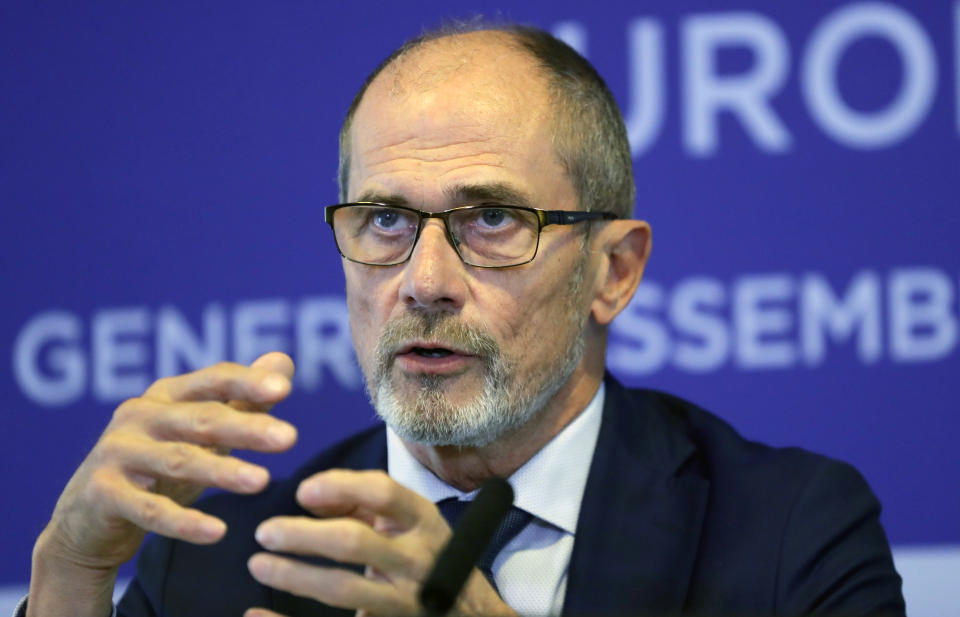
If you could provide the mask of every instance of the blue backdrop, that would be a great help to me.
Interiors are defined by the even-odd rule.
[[[290,454],[257,458],[283,474],[317,449],[372,421],[349,340],[338,257],[322,217],[322,205],[336,202],[336,131],[353,94],[369,70],[404,39],[447,16],[501,17],[548,27],[583,52],[607,79],[628,119],[638,187],[636,215],[651,222],[655,235],[652,261],[637,297],[613,328],[609,367],[627,383],[668,389],[716,411],[749,437],[782,445],[799,445],[852,462],[863,472],[884,503],[884,524],[899,553],[928,547],[960,569],[960,460],[953,447],[960,429],[955,400],[960,362],[960,255],[960,1],[738,3],[734,9],[715,2],[580,3],[540,0],[515,9],[496,2],[475,2],[452,12],[448,2],[326,4],[318,2],[163,3],[4,3],[0,10],[0,193],[4,237],[0,258],[7,300],[0,314],[4,560],[0,561],[0,585],[20,585],[28,578],[30,549],[61,489],[122,399],[137,394],[157,377],[225,359],[248,361],[266,349],[286,349],[298,363],[296,391],[276,412],[300,427],[301,440]],[[925,579],[944,575],[927,564]]]

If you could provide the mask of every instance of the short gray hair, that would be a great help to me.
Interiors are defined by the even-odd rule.
[[[611,92],[593,66],[570,46],[540,28],[512,24],[493,25],[473,21],[448,24],[407,41],[392,53],[368,76],[351,103],[340,132],[338,177],[340,200],[346,202],[350,161],[350,133],[356,111],[369,86],[382,71],[401,56],[430,41],[450,36],[480,31],[502,32],[534,60],[547,77],[550,94],[555,110],[553,138],[557,155],[577,193],[580,208],[587,211],[611,211],[626,219],[633,216],[635,189],[630,148],[622,115]]]

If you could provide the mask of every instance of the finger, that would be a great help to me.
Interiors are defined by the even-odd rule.
[[[301,596],[314,599],[332,606],[350,609],[364,609],[375,614],[396,616],[414,615],[418,612],[413,593],[404,596],[390,584],[372,580],[354,572],[335,568],[320,567],[267,553],[257,553],[248,560],[248,568],[255,579],[263,584]]]
[[[147,390],[144,397],[176,401],[205,400],[217,400],[221,401],[234,400],[247,401],[257,404],[271,405],[283,399],[289,394],[291,386],[289,376],[260,368],[255,368],[227,362],[223,362],[187,374],[158,380]]]
[[[111,447],[124,452],[117,452],[117,456],[122,460],[125,469],[156,478],[170,479],[207,486],[214,486],[240,493],[255,493],[263,489],[269,481],[269,472],[265,469],[233,457],[218,455],[202,447],[182,442],[160,442],[145,440],[131,441]]]
[[[217,518],[194,509],[184,508],[166,496],[151,493],[143,490],[125,479],[115,479],[104,492],[114,511],[121,517],[146,531],[172,538],[198,544],[211,544],[221,539],[226,532],[226,524]]]
[[[249,609],[244,613],[244,617],[287,617],[283,615],[270,610],[258,607],[254,607]]]
[[[303,481],[298,488],[296,496],[299,504],[318,516],[355,516],[363,518],[365,513],[371,512],[385,517],[405,528],[411,527],[437,509],[432,503],[396,482],[383,471],[375,470],[359,471],[336,469],[318,473]]]
[[[289,449],[296,442],[297,434],[296,428],[286,422],[265,414],[253,414],[235,410],[229,405],[213,401],[179,403],[175,407],[150,401],[144,401],[145,413],[148,418],[150,434],[158,439],[192,442],[199,445],[246,449],[264,452],[280,452]]]
[[[292,380],[295,372],[295,365],[289,355],[281,352],[270,352],[262,355],[252,362],[249,367],[277,373],[285,376],[288,380]]]
[[[280,374],[285,376],[288,380],[292,380],[295,368],[292,360],[287,354],[280,352],[271,352],[258,357],[250,366],[251,368]],[[258,412],[269,412],[275,402],[272,401],[258,403],[245,400],[230,400],[230,405],[238,410]]]
[[[402,543],[391,540],[377,532],[368,525],[355,519],[343,518],[321,520],[308,517],[274,517],[260,524],[254,536],[263,547],[272,551],[326,557],[339,562],[372,566],[384,572],[402,572],[408,576],[419,579],[426,575],[430,563],[420,563],[416,555],[407,554]]]

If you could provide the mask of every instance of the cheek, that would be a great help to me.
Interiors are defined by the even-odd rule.
[[[572,297],[566,280],[561,280],[557,284],[549,285],[541,282],[502,289],[497,302],[496,314],[501,316],[500,328],[506,344],[512,346],[514,353],[536,357],[536,353],[526,354],[528,350],[547,350],[562,344],[569,322],[570,311],[582,310],[576,298]]]
[[[379,310],[378,300],[384,298],[376,283],[364,277],[359,277],[348,272],[346,276],[346,296],[351,334],[361,367],[365,370],[370,366],[379,334],[379,326],[386,321],[386,317],[379,315]]]

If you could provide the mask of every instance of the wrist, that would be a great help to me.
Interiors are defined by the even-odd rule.
[[[99,566],[84,562],[55,540],[48,529],[42,533],[34,545],[27,616],[54,617],[60,615],[75,617],[103,617],[111,614],[113,591],[117,573],[117,567]]]

